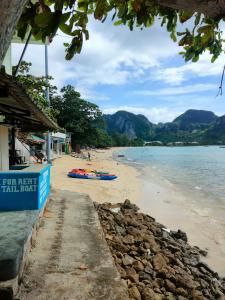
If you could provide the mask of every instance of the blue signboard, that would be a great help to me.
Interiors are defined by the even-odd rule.
[[[35,209],[41,209],[45,202],[47,198],[50,191],[50,165],[48,165],[39,172],[20,171],[12,172],[0,172],[0,211],[30,210]]]

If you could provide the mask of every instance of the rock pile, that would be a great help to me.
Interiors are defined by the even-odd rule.
[[[111,251],[117,267],[122,277],[127,283],[129,291],[130,299],[145,300],[183,300],[187,299],[200,300],[206,300],[225,299],[225,279],[219,278],[218,274],[212,270],[204,263],[200,259],[201,255],[206,256],[207,252],[196,247],[191,247],[187,242],[187,237],[185,233],[179,230],[175,232],[167,230],[164,226],[156,222],[154,218],[142,213],[138,213],[138,209],[136,205],[131,204],[127,199],[123,204],[113,205],[109,203],[99,204],[95,204],[106,239]]]

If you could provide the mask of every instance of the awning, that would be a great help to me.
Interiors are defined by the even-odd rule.
[[[46,142],[45,140],[35,135],[30,135],[29,137],[28,135],[28,140],[30,140],[34,142],[35,143],[42,144]]]
[[[59,126],[52,120],[35,104],[31,98],[26,92],[25,90],[13,77],[2,72],[0,72],[0,114],[6,117],[4,121],[0,121],[0,125],[2,124],[11,125],[15,126],[19,128],[23,131],[44,131],[49,129],[56,130]]]

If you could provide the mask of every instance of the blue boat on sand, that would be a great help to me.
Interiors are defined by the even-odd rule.
[[[68,176],[73,178],[84,179],[101,180],[113,180],[117,178],[117,176],[115,175],[99,174],[86,174],[72,173],[68,173]]]

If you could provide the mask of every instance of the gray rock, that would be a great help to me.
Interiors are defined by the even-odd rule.
[[[142,295],[143,300],[148,300],[155,299],[155,293],[151,288],[147,287],[146,286],[143,290]]]
[[[122,235],[120,236],[125,236],[126,235],[126,231],[125,228],[124,228],[120,226],[116,225],[115,227],[116,231],[116,233]]]
[[[206,257],[208,253],[206,250],[204,250],[200,249],[199,252],[202,256]]]
[[[128,266],[133,264],[134,260],[132,257],[127,254],[124,254],[126,255],[122,258],[122,262],[124,266]]]
[[[143,271],[144,270],[144,266],[142,262],[137,260],[135,261],[134,261],[133,265],[132,265],[134,269],[138,272]]]
[[[196,300],[213,300],[217,299],[224,300],[225,286],[225,280],[220,279],[217,273],[213,271],[204,263],[200,261],[200,255],[206,255],[205,251],[197,247],[192,247],[187,244],[187,237],[185,233],[179,230],[176,232],[166,232],[163,228],[164,226],[158,223],[152,218],[146,215],[137,213],[136,208],[127,200],[121,207],[120,213],[116,214],[109,211],[107,204],[98,205],[98,210],[102,225],[107,236],[112,236],[113,238],[108,238],[107,241],[117,265],[119,272],[126,281],[130,292],[131,299],[158,300],[185,300],[189,299]],[[147,254],[150,249],[150,255]]]
[[[137,285],[139,282],[139,276],[136,272],[134,268],[130,268],[126,269],[127,278],[130,280],[132,281],[130,282],[135,282]]]
[[[136,286],[131,286],[133,287],[129,288],[129,294],[131,298],[137,300],[141,300],[141,295],[139,291]]]
[[[139,274],[139,278],[141,281],[146,280],[152,281],[150,280],[152,280],[151,276],[147,273],[143,271],[140,271]]]
[[[180,239],[186,242],[188,241],[186,233],[182,231],[181,231],[179,228],[177,232],[175,231],[171,231],[171,236],[174,238],[179,240]]]

